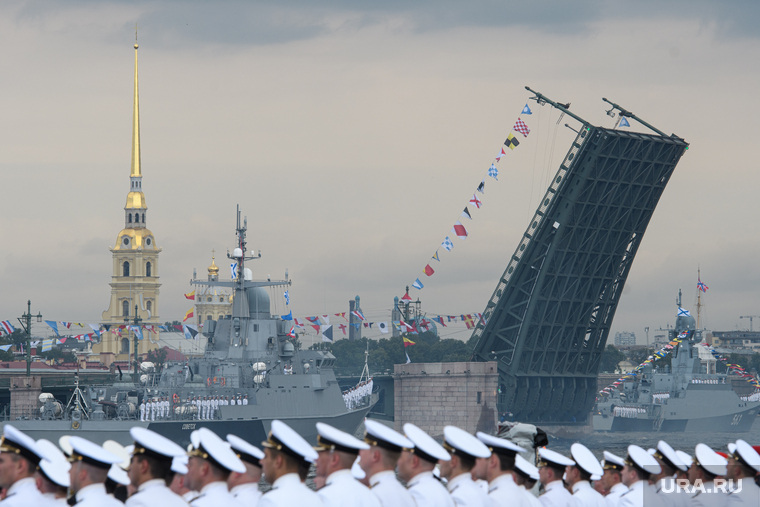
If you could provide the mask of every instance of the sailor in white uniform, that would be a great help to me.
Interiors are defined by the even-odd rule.
[[[74,506],[83,507],[120,507],[124,505],[106,493],[105,484],[110,467],[122,461],[122,457],[107,451],[100,446],[77,436],[72,436],[69,440],[72,450],[69,460],[71,464],[70,475],[70,490],[73,495]]]
[[[259,489],[259,484],[262,474],[261,461],[264,457],[264,452],[250,443],[235,435],[227,434],[227,441],[230,445],[233,451],[243,463],[246,469],[245,473],[231,472],[227,482],[230,492],[240,503],[250,507],[255,507],[262,495]]]
[[[471,471],[474,467],[477,458],[489,458],[492,454],[488,447],[476,437],[457,427],[445,425],[443,446],[451,456],[450,461],[440,461],[439,465],[441,476],[447,480],[446,486],[456,506],[478,507],[489,504],[488,494],[472,480]]]
[[[146,410],[146,406],[144,398],[141,402],[139,409],[140,409],[140,420],[144,422],[145,420]]]
[[[365,427],[364,442],[368,444],[370,448],[359,451],[359,466],[364,470],[369,481],[371,491],[379,500],[382,507],[415,507],[414,500],[406,488],[397,480],[395,471],[397,463],[403,449],[411,449],[414,445],[409,439],[387,426],[370,418],[364,421]]]
[[[688,469],[687,465],[683,463],[677,455],[675,451],[667,442],[660,440],[653,455],[657,460],[661,467],[661,472],[651,477],[650,480],[653,486],[658,499],[663,507],[687,507],[690,496],[688,492],[681,488],[677,487],[676,478],[676,472],[686,472]]]
[[[705,444],[701,443],[695,447],[694,463],[689,469],[689,480],[693,486],[702,485],[690,499],[689,505],[693,507],[722,507],[728,504],[728,494],[726,490],[727,485],[725,479],[727,472],[728,461]]]
[[[629,445],[627,457],[625,459],[625,465],[621,473],[622,482],[630,489],[621,496],[617,507],[639,507],[655,505],[659,505],[654,492],[650,487],[648,480],[653,475],[658,475],[661,471],[661,467],[654,457],[640,447],[635,445]]]
[[[513,473],[515,465],[515,459],[518,453],[525,452],[525,449],[508,440],[496,437],[479,431],[476,435],[479,440],[483,442],[492,453],[486,463],[486,478],[488,482],[488,496],[494,506],[528,507],[528,501],[514,480]]]
[[[754,476],[760,471],[760,455],[745,441],[740,439],[736,441],[729,456],[729,463],[727,469],[727,478],[733,481],[734,485],[733,491],[729,495],[727,504],[731,507],[755,507],[760,506],[760,487],[757,486],[754,480]]]
[[[191,501],[190,505],[194,507],[230,507],[240,505],[230,493],[227,487],[227,480],[231,472],[245,473],[245,467],[241,461],[231,449],[228,443],[224,441],[208,428],[203,427],[191,433],[191,447],[188,453],[188,473],[185,478],[188,488],[199,492],[198,496]]]
[[[41,458],[36,442],[30,437],[10,424],[6,424],[3,429],[3,435],[0,441],[0,466],[2,470],[0,474],[0,488],[6,489],[6,496],[0,503],[1,507],[12,506],[27,506],[41,504],[46,501],[36,486],[34,475]]]
[[[317,422],[316,426],[318,434],[316,450],[318,454],[316,465],[316,476],[325,479],[324,486],[317,491],[325,506],[336,507],[380,507],[380,501],[371,493],[369,489],[354,478],[351,472],[352,465],[356,461],[359,451],[369,449],[369,445],[347,433],[321,422]]]
[[[158,505],[162,507],[186,507],[187,503],[184,499],[169,489],[164,478],[170,473],[173,458],[184,454],[185,452],[182,448],[162,435],[143,427],[136,426],[130,429],[130,434],[135,443],[128,472],[129,479],[136,492],[125,501],[127,507],[146,507]]]
[[[286,424],[279,420],[273,420],[268,439],[263,443],[265,458],[261,461],[265,480],[272,485],[271,489],[263,495],[259,502],[259,507],[281,506],[286,507],[319,507],[323,505],[319,496],[304,484],[311,464],[316,461],[318,457],[317,453],[305,440]]]
[[[564,486],[562,479],[565,469],[569,466],[575,465],[574,461],[554,451],[544,448],[538,448],[538,465],[540,481],[544,488],[544,493],[538,497],[544,507],[566,507],[571,504],[572,496]]]
[[[577,507],[607,507],[604,497],[591,486],[591,477],[594,476],[601,478],[604,472],[600,464],[588,448],[577,442],[571,445],[571,456],[576,465],[566,467],[565,480],[572,491],[573,501],[573,505]]]
[[[524,493],[530,507],[543,507],[537,496],[533,494],[532,490],[539,479],[538,468],[518,454],[515,459],[514,479],[520,490]]]
[[[169,487],[171,491],[180,496],[188,503],[198,496],[198,492],[190,489],[186,486],[185,479],[188,472],[187,464],[189,459],[187,455],[184,455],[173,458],[170,470],[173,474],[169,483]]]
[[[604,458],[602,462],[602,467],[604,471],[601,479],[604,489],[608,492],[604,499],[608,507],[617,507],[620,497],[629,489],[621,482],[621,474],[622,470],[625,465],[625,461],[621,457],[604,450]]]
[[[398,462],[398,473],[400,478],[407,482],[407,488],[414,499],[417,507],[454,507],[454,503],[445,487],[433,476],[433,470],[438,461],[448,461],[450,457],[449,453],[431,437],[418,427],[410,423],[405,423],[403,427],[405,436],[414,444],[414,448],[403,451]]]
[[[39,476],[37,480],[37,487],[45,499],[44,503],[38,504],[39,507],[56,506],[63,507],[67,506],[68,487],[70,486],[70,479],[69,474],[70,464],[61,453],[61,457],[52,461],[46,458],[41,460],[39,464]]]

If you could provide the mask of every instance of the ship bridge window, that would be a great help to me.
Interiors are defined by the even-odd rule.
[[[254,332],[258,332],[259,330],[259,324],[255,323],[253,325],[253,330]]]

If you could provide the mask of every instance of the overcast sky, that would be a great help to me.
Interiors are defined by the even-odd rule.
[[[509,1],[437,2],[256,1],[250,1],[4,1],[0,7],[0,39],[3,43],[2,135],[0,139],[2,238],[0,261],[0,320],[16,320],[26,309],[26,299],[49,320],[97,322],[109,303],[113,245],[123,223],[130,168],[134,25],[138,25],[143,188],[149,208],[147,222],[162,250],[158,270],[161,279],[160,320],[180,320],[190,306],[183,296],[195,269],[204,277],[214,248],[223,277],[229,272],[225,249],[234,247],[235,205],[248,217],[250,247],[263,252],[253,276],[281,278],[287,268],[292,279],[291,306],[296,316],[347,311],[348,301],[358,294],[369,320],[389,320],[393,298],[420,275],[426,288],[413,292],[429,314],[481,313],[573,136],[554,110],[531,103],[530,137],[499,163],[499,182],[487,181],[483,208],[474,212],[469,238],[441,257],[430,279],[420,273],[458,217],[529,97],[525,84],[560,102],[572,102],[572,111],[595,124],[612,127],[601,97],[615,101],[667,133],[676,133],[690,143],[654,214],[621,298],[612,331],[634,331],[643,344],[645,325],[653,331],[674,321],[677,289],[684,289],[684,306],[694,310],[698,266],[708,289],[701,324],[712,330],[749,328],[742,315],[760,315],[757,154],[760,4],[754,1],[524,2]],[[279,290],[273,297],[273,311],[286,313]],[[466,339],[469,332],[448,330],[446,335]]]

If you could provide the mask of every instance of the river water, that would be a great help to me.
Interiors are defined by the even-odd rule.
[[[584,435],[579,435],[576,439],[560,438],[549,435],[549,443],[547,447],[568,456],[571,443],[580,442],[590,449],[601,460],[604,449],[622,457],[626,456],[628,445],[635,444],[645,449],[656,447],[658,440],[664,440],[675,449],[679,449],[693,456],[695,446],[699,443],[704,443],[716,451],[727,452],[727,443],[742,439],[746,441],[751,445],[760,445],[760,422],[757,417],[749,432],[743,433],[720,432],[718,427],[714,433],[692,432],[677,432],[673,433],[651,432],[606,433],[602,432],[596,432]]]

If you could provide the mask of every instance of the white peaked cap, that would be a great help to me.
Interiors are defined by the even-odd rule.
[[[482,441],[473,435],[455,426],[444,426],[444,440],[443,445],[446,450],[452,454],[464,454],[473,458],[487,458],[491,456],[491,451]]]
[[[370,445],[374,445],[398,452],[404,449],[411,449],[415,445],[405,436],[382,423],[369,419],[364,420],[365,428],[365,436],[364,441]]]
[[[412,423],[405,423],[403,426],[404,432],[407,437],[414,445],[413,452],[422,459],[432,463],[437,463],[438,460],[449,461],[451,458],[448,452],[437,442],[424,431]]]
[[[576,463],[572,460],[555,451],[542,447],[538,449],[540,461],[538,465],[539,467],[544,466],[551,466],[555,468],[562,468],[568,466],[574,466]]]
[[[316,427],[318,433],[316,451],[330,451],[335,450],[354,454],[358,454],[359,450],[364,450],[369,449],[369,444],[363,441],[358,439],[351,435],[325,423],[317,422]]]
[[[576,442],[571,445],[571,453],[572,459],[576,462],[576,466],[583,470],[591,476],[596,476],[600,477],[603,475],[604,471],[598,460],[588,448],[582,444]]]
[[[223,440],[211,430],[205,427],[201,427],[191,433],[191,440],[193,448],[187,455],[193,456],[208,460],[226,470],[239,473],[245,473],[246,469],[243,463],[232,450],[229,444]]]
[[[528,477],[534,481],[538,481],[539,477],[538,468],[520,455],[516,455],[515,460],[515,469],[519,472]]]
[[[513,454],[525,452],[525,449],[508,440],[490,435],[480,431],[476,433],[476,437],[488,447],[492,452],[502,454]]]
[[[699,443],[695,448],[695,456],[694,461],[710,474],[718,476],[726,476],[728,461],[704,443]]]
[[[306,462],[312,463],[316,461],[318,457],[317,453],[309,444],[306,440],[285,423],[279,420],[273,420],[271,426],[268,439],[261,444],[262,446],[275,449],[283,452]]]
[[[83,438],[77,436],[73,436],[68,440],[72,447],[72,460],[79,461],[101,468],[109,469],[111,465],[120,463],[123,458],[106,450],[101,446]]]

